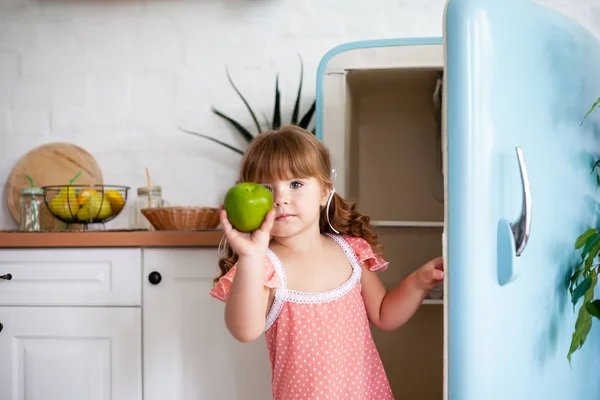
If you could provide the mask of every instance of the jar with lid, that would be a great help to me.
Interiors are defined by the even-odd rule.
[[[141,187],[137,189],[137,196],[135,225],[137,229],[148,230],[154,230],[154,229],[147,219],[142,213],[141,210],[145,208],[155,208],[162,207],[164,203],[162,196],[162,190],[161,186],[152,186],[150,187]]]
[[[42,188],[31,187],[27,188],[20,189],[19,223],[19,230],[31,232],[43,230],[42,221],[43,216],[42,211],[45,206],[44,197],[44,191]]]

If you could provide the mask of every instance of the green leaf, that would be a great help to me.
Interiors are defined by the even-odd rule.
[[[233,81],[231,77],[227,68],[226,67],[226,71],[227,77],[230,83],[238,95],[244,103],[248,110],[251,115],[257,129],[257,133],[261,133],[261,128],[257,118],[255,114],[249,104],[241,93],[236,86]]]
[[[594,173],[593,172],[599,165],[600,167],[600,159],[596,160],[594,160],[596,161],[592,164],[590,173]]]
[[[594,260],[600,251],[600,242],[598,242],[590,251],[586,260],[585,261],[585,269],[589,270],[590,266],[591,267]]]
[[[304,129],[307,129],[310,122],[316,109],[316,99],[312,104],[310,108],[307,112],[303,117],[298,125]]]
[[[300,60],[300,78],[298,90],[294,107],[291,120],[291,124],[296,125],[298,121],[299,111],[300,105],[301,95],[303,84],[303,63],[302,59],[300,55],[298,55],[298,56]]]
[[[592,302],[588,302],[585,304],[587,312],[598,319],[600,319],[600,300],[596,300]]]
[[[579,311],[578,317],[575,326],[575,330],[572,335],[572,339],[570,348],[567,357],[571,364],[571,355],[576,351],[583,346],[588,334],[591,329],[592,324],[591,315],[587,312],[586,308],[582,305]]]
[[[592,282],[584,297],[584,304],[580,308],[579,311],[575,326],[575,330],[572,336],[572,342],[567,357],[570,364],[571,362],[571,355],[576,351],[583,346],[592,326],[592,317],[585,306],[585,303],[591,301],[594,292],[594,288],[597,282],[597,271],[591,278]]]
[[[264,112],[262,112],[262,115],[264,119],[264,121],[266,125],[266,130],[271,130],[272,128],[271,124],[268,118]]]
[[[245,154],[244,153],[243,151],[223,142],[209,136],[184,129],[180,127],[181,130],[189,134],[195,135],[209,140],[219,144],[241,155]]]
[[[280,100],[280,94],[278,82],[278,75],[277,73],[276,80],[275,101],[274,108],[272,124],[272,129],[279,129],[281,125],[281,121]]]
[[[599,106],[600,108],[600,96],[595,103],[592,106],[584,117],[584,120],[588,118]],[[584,124],[583,123],[583,121],[582,121],[580,125]]]
[[[573,295],[573,289],[578,279],[581,275],[583,271],[583,269],[577,269],[573,274],[570,279],[569,290],[570,294]]]
[[[590,253],[593,248],[599,243],[600,243],[600,233],[597,232],[594,234],[587,240],[586,241],[581,254],[582,260],[587,258],[588,255],[596,256],[594,255],[596,254]]]
[[[250,132],[239,123],[226,115],[217,110],[213,107],[211,111],[220,117],[224,119],[233,125],[238,131],[247,141],[248,142],[250,142],[254,137]]]
[[[598,230],[594,228],[590,228],[585,232],[577,238],[575,245],[575,249],[578,249],[582,247],[591,236],[598,232]]]
[[[577,286],[573,292],[572,297],[572,302],[575,307],[576,304],[579,300],[587,291],[591,286],[592,284],[592,278],[588,277],[589,278],[586,278]]]

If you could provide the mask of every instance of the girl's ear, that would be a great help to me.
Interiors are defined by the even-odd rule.
[[[326,206],[327,202],[331,192],[331,187],[327,185],[324,185],[322,189],[322,195],[320,200],[320,204],[322,207]]]

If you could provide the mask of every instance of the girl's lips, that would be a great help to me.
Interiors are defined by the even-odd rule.
[[[280,216],[276,217],[276,220],[283,220],[291,217],[294,215],[288,214],[281,214]]]

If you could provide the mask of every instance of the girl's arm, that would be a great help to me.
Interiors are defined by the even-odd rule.
[[[265,325],[270,289],[264,285],[264,257],[260,258],[247,257],[238,259],[236,276],[232,283],[225,307],[225,322],[228,329],[234,338],[242,342],[247,342],[257,339],[263,332]]]
[[[444,276],[442,258],[439,257],[428,262],[403,280],[397,287],[390,291],[386,289],[375,272],[363,265],[361,282],[362,286],[362,293],[369,319],[373,325],[382,330],[394,330],[408,321],[419,308],[428,291],[442,281]]]
[[[249,234],[240,232],[233,228],[227,217],[227,213],[221,205],[220,216],[221,222],[227,239],[233,250],[238,256],[235,279],[233,279],[225,306],[225,322],[228,329],[234,338],[242,342],[246,342],[254,340],[262,334],[265,326],[270,289],[264,283],[264,266],[266,253],[270,240],[270,232],[272,228],[275,214],[274,209],[268,212],[260,228]]]

